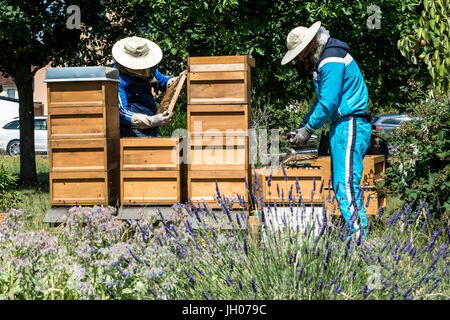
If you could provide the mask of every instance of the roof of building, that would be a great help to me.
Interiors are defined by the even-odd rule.
[[[15,83],[12,78],[5,78],[1,72],[0,73],[0,85],[10,85],[15,86]]]

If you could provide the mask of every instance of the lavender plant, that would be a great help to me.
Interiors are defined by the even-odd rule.
[[[349,235],[349,229],[339,221],[331,221],[326,207],[303,203],[300,186],[286,191],[283,203],[265,203],[257,191],[261,189],[256,178],[250,196],[259,214],[262,229],[257,237],[246,230],[248,210],[241,197],[230,201],[217,190],[224,220],[204,203],[175,204],[169,217],[157,211],[137,221],[119,221],[115,219],[115,209],[100,207],[75,207],[70,209],[66,223],[48,231],[24,232],[24,210],[14,210],[0,225],[0,298],[5,299],[449,299],[448,226],[436,229],[430,219],[418,225],[412,203],[406,203],[394,214],[385,218],[382,211],[372,220],[366,238],[362,233]],[[322,186],[315,191],[323,192]]]

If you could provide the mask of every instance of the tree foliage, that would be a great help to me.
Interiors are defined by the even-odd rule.
[[[409,101],[414,93],[409,91],[407,80],[412,77],[423,80],[425,86],[429,81],[423,75],[423,68],[405,60],[395,45],[402,34],[410,31],[409,22],[418,16],[417,0],[359,1],[338,1],[326,0],[319,2],[294,0],[290,1],[245,0],[225,1],[179,0],[175,1],[133,0],[134,4],[138,3],[147,16],[139,30],[144,36],[158,43],[163,49],[164,57],[160,65],[161,70],[176,74],[186,67],[187,56],[251,54],[256,58],[256,68],[252,71],[253,105],[271,109],[271,117],[270,127],[295,126],[299,124],[300,118],[308,109],[314,97],[314,92],[311,79],[299,77],[295,69],[280,64],[282,56],[286,51],[286,36],[291,29],[300,25],[309,26],[316,20],[321,20],[332,36],[350,44],[352,54],[362,71],[369,89],[371,107],[369,111],[373,114],[390,111],[403,111],[402,106]],[[371,5],[378,5],[381,10],[381,29],[369,29],[366,22],[370,16],[366,9]]]
[[[398,147],[398,153],[389,158],[390,166],[386,172],[386,192],[394,192],[408,202],[415,200],[415,207],[419,206],[421,201],[426,201],[434,215],[441,216],[446,212],[450,212],[450,114],[448,108],[448,99],[444,96],[438,96],[433,99],[424,99],[420,102],[410,107],[418,117],[420,121],[410,121],[405,123],[398,129],[394,129],[395,133],[389,143]]]
[[[450,48],[449,44],[450,30],[450,17],[448,16],[450,7],[450,1],[446,0],[438,0],[434,1],[428,0],[424,0],[422,4],[423,9],[421,14],[415,22],[412,33],[403,36],[398,42],[398,46],[402,54],[416,64],[418,60],[423,60],[427,67],[434,85],[438,92],[445,94],[450,98],[449,89],[450,57]]]
[[[52,63],[52,65],[90,65],[104,62],[110,57],[102,52],[103,48],[114,42],[125,34],[131,28],[134,33],[135,20],[139,15],[140,11],[135,9],[127,2],[116,0],[93,1],[81,0],[66,1],[62,0],[25,1],[15,0],[0,0],[0,71],[13,78],[18,88],[19,98],[20,132],[21,182],[30,183],[36,182],[36,172],[34,144],[33,76],[38,69]],[[71,5],[78,5],[81,11],[81,23],[80,28],[68,28],[66,22],[70,16],[66,10]],[[108,17],[107,12],[115,13]]]

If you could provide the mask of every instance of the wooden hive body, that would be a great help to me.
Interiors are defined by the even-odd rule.
[[[121,204],[126,205],[171,205],[175,203],[185,201],[185,166],[182,162],[183,155],[182,138],[158,137],[150,137],[146,138],[120,138],[121,168]]]
[[[117,87],[118,73],[110,68],[100,67],[49,68],[46,75],[48,102],[49,173],[50,181],[50,205],[55,206],[92,205],[103,205],[114,204],[119,197],[119,117]]]

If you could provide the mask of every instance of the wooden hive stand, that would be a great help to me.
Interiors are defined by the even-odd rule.
[[[48,102],[49,175],[50,183],[50,203],[51,207],[44,219],[45,222],[59,222],[69,206],[86,205],[113,205],[119,200],[119,119],[117,87],[119,79],[118,70],[106,67],[67,67],[65,68],[50,68],[46,70],[46,75]]]

